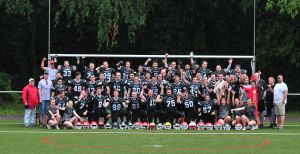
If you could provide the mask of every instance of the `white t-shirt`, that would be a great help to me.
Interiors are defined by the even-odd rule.
[[[56,78],[56,73],[59,71],[57,69],[53,69],[49,67],[45,67],[45,70],[49,71],[49,80],[55,80]]]
[[[277,104],[281,103],[283,98],[284,92],[287,91],[288,91],[288,89],[287,85],[283,82],[281,83],[277,83],[274,88],[274,102]],[[287,103],[287,99],[286,99],[284,103]]]

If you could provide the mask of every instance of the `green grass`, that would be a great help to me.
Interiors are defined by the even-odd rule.
[[[127,154],[138,153],[154,153],[163,154],[168,153],[172,154],[181,153],[238,153],[268,153],[272,154],[291,153],[299,153],[300,133],[300,122],[287,123],[291,126],[284,127],[284,130],[268,129],[264,129],[252,131],[192,131],[191,130],[185,131],[165,130],[161,131],[147,130],[63,130],[50,130],[39,128],[25,128],[20,124],[15,124],[22,122],[19,120],[4,120],[0,122],[0,141],[1,139],[0,153],[70,153],[74,154],[87,153],[123,153]],[[252,134],[254,133],[261,133],[259,134]]]

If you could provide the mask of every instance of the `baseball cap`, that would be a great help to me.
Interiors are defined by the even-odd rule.
[[[49,72],[50,71],[46,70],[45,69],[44,74],[49,74]]]
[[[34,81],[35,81],[34,78],[30,78],[29,81],[29,82]]]
[[[50,60],[50,64],[54,64],[55,63],[54,60]]]

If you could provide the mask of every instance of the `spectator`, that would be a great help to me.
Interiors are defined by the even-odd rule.
[[[274,93],[275,79],[273,77],[269,77],[268,80],[268,85],[267,85],[265,101],[266,101],[267,111],[266,116],[269,116],[270,118],[270,128],[274,128],[276,126],[275,122],[276,124],[276,118],[274,104]]]
[[[41,69],[44,71],[48,71],[49,76],[49,80],[55,80],[56,78],[56,73],[59,71],[55,68],[55,64],[54,60],[50,60],[50,67],[45,67],[45,64],[44,64],[47,59],[45,58],[44,57],[41,63]]]
[[[53,87],[52,82],[49,78],[49,71],[45,70],[47,71],[44,72],[43,79],[41,79],[38,85],[41,105],[40,108],[40,118],[41,126],[42,128],[45,124],[46,126],[47,114],[47,108],[49,107],[50,101],[50,96],[51,88]]]
[[[288,89],[287,85],[283,82],[283,77],[284,76],[280,75],[277,77],[278,83],[275,85],[274,90],[274,99],[275,113],[277,117],[277,121],[278,127],[276,128],[280,129],[283,129],[283,126],[285,118],[285,107],[287,103],[287,99]]]
[[[24,103],[25,107],[24,123],[25,127],[34,127],[34,123],[35,111],[36,107],[39,103],[40,98],[39,97],[39,93],[37,87],[35,87],[35,80],[32,78],[29,79],[29,84],[23,88],[22,95],[22,102]]]
[[[267,84],[264,80],[260,78],[261,72],[257,72],[259,73],[255,73],[256,87],[257,85],[258,91],[258,104],[257,108],[258,107],[260,122],[261,122],[259,127],[262,128],[263,128],[264,116],[265,106],[264,99],[266,95]]]

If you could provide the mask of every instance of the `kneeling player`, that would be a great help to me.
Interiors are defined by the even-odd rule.
[[[83,120],[76,112],[73,107],[73,101],[71,100],[70,99],[67,103],[66,107],[65,108],[64,115],[62,119],[62,121],[63,125],[67,128],[73,128],[73,124],[75,120],[80,119],[80,121],[84,121]]]
[[[200,113],[199,116],[200,114],[200,119],[201,119],[203,123],[209,123],[207,122],[214,123],[216,113],[215,109],[215,105],[214,101],[210,99],[210,95],[205,95],[205,100],[198,103],[199,105],[198,112]],[[197,123],[199,121],[198,119]]]
[[[195,102],[194,104],[195,100],[194,97],[191,95],[189,95],[188,90],[184,90],[184,93],[183,91],[182,96],[177,98],[178,99],[177,102],[180,102],[184,110],[185,116],[185,121],[188,123],[192,122],[190,121],[195,121],[197,117],[198,113],[195,108]]]
[[[217,119],[218,117],[218,122],[222,124],[223,126],[226,122],[226,124],[230,124],[231,122],[230,112],[229,113],[230,109],[229,102],[226,102],[226,99],[224,97],[221,99],[221,103],[218,103],[218,114]]]
[[[48,116],[47,125],[48,129],[51,129],[51,127],[56,127],[56,129],[59,129],[58,125],[60,121],[61,117],[59,113],[58,107],[56,106],[56,102],[55,98],[51,97],[50,104],[50,106],[48,108]]]
[[[119,94],[117,90],[114,90],[113,95],[113,97],[107,99],[107,102],[111,110],[111,113],[112,123],[118,122],[118,118],[120,118],[121,122],[123,122],[123,117],[126,116],[126,123],[127,125],[130,119],[130,113],[125,109],[128,107],[123,98],[119,97]]]
[[[128,103],[128,109],[131,113],[131,122],[134,123],[138,121],[139,118],[141,120],[139,121],[144,121],[146,116],[145,117],[145,113],[141,110],[142,107],[141,100],[138,96],[137,98],[137,92],[132,92],[132,97],[131,97],[127,100],[126,101],[127,105]]]
[[[164,114],[166,119],[162,122],[168,122],[173,123],[174,119],[176,119],[176,123],[180,123],[178,122],[185,116],[182,113],[177,110],[177,108],[176,103],[180,103],[181,102],[177,102],[177,100],[176,96],[172,95],[172,91],[171,89],[167,89],[166,92],[166,96],[160,95],[161,98],[159,98],[155,101],[157,102],[161,102],[163,103],[162,107],[163,105]],[[163,90],[160,91],[162,91],[161,94],[163,93]]]
[[[242,122],[244,127],[243,128],[244,131],[246,128],[245,126],[249,126],[249,128],[253,130],[255,125],[258,123],[256,123],[256,119],[257,117],[255,115],[256,108],[256,104],[251,101],[253,100],[249,99],[247,101],[247,105],[244,107],[233,109],[231,110],[232,112],[237,111],[243,111],[243,110],[245,111],[245,115],[242,115]]]
[[[75,106],[76,112],[77,112],[79,116],[84,117],[88,117],[88,105],[91,100],[92,102],[92,99],[94,98],[90,97],[88,99],[86,91],[81,91],[80,95],[78,99],[79,100],[75,102]]]
[[[157,120],[159,116],[159,121],[162,121],[161,114],[161,110],[158,110],[158,103],[157,105],[156,100],[159,96],[154,95],[154,93],[153,89],[148,89],[148,94],[144,94],[144,89],[142,89],[142,91],[140,95],[141,99],[141,100],[144,104],[143,106],[143,110],[147,112],[147,120],[149,123],[154,122],[156,124],[157,124]]]
[[[102,117],[104,118],[104,123],[108,123],[107,122],[111,116],[112,115],[108,113],[106,109],[107,106],[106,99],[102,94],[102,87],[100,86],[98,86],[96,90],[96,93],[93,99],[93,101],[90,101],[88,106],[88,120],[89,122],[94,121],[99,122],[99,118]]]

